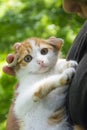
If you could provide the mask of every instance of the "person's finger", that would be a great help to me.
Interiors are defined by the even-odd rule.
[[[4,66],[2,69],[4,73],[11,75],[13,75],[14,77],[15,73],[12,68],[8,67],[9,66]]]
[[[12,54],[8,54],[7,58],[6,59],[7,62],[10,63],[14,60],[14,55]]]

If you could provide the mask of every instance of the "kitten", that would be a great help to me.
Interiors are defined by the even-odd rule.
[[[75,68],[78,64],[74,61],[69,61],[63,60],[58,58],[59,53],[63,43],[63,40],[59,38],[51,37],[48,40],[36,38],[30,38],[26,40],[21,43],[16,43],[14,46],[15,54],[15,58],[14,60],[9,66],[13,67],[16,73],[16,75],[19,81],[19,86],[16,92],[18,95],[16,101],[15,100],[14,112],[19,121],[20,129],[21,130],[69,130],[71,129],[68,122],[67,121],[67,115],[65,109],[65,100],[67,92],[67,89],[70,82],[74,73],[75,73]]]

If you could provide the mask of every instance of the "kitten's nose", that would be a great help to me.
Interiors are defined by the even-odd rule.
[[[41,66],[39,67],[45,68],[43,67],[47,67],[47,66],[44,62],[43,60],[37,60],[37,64]]]
[[[37,60],[37,63],[41,65],[44,64],[44,61],[40,60]]]

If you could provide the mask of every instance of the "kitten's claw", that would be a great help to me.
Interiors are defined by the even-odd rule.
[[[75,73],[75,69],[73,68],[69,68],[67,69],[63,72],[63,73],[61,77],[60,82],[61,85],[65,85],[70,83]]]
[[[78,65],[79,64],[75,61],[71,60],[67,62],[67,67],[70,68],[71,67],[76,69]]]

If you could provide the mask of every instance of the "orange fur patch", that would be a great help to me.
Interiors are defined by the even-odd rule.
[[[53,49],[53,46],[47,43],[48,42],[44,39],[34,38],[30,38],[33,40],[34,40],[36,45],[40,47],[41,44],[42,46],[42,44],[49,49]]]
[[[49,117],[48,122],[50,125],[54,125],[61,122],[64,118],[66,111],[65,113],[65,108],[61,108],[61,109],[55,112]]]
[[[42,87],[40,87],[37,92],[34,93],[34,96],[39,99],[42,98]]]

